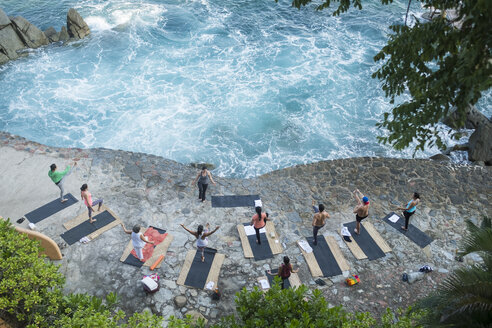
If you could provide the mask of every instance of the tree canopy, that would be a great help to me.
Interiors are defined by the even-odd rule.
[[[440,12],[430,21],[416,21],[413,26],[399,25],[390,26],[391,32],[387,43],[373,59],[377,62],[381,62],[382,66],[371,76],[382,81],[382,88],[386,95],[395,106],[390,113],[385,113],[381,122],[376,125],[380,128],[385,129],[388,133],[377,139],[384,144],[389,144],[399,150],[409,147],[414,140],[417,144],[415,151],[435,145],[442,149],[446,147],[440,135],[439,122],[452,111],[456,110],[458,121],[454,124],[457,130],[449,131],[452,137],[459,137],[458,129],[464,127],[466,116],[465,111],[468,106],[476,104],[483,92],[489,89],[492,85],[492,2],[488,0],[416,0],[428,8],[433,8]],[[362,0],[335,0],[338,6],[332,15],[339,15],[353,7],[362,9]],[[314,0],[293,0],[292,5],[300,9]],[[325,0],[318,3],[317,11],[330,7],[332,0]],[[409,96],[408,100],[398,103],[398,97],[405,94]],[[382,4],[389,4],[393,0],[381,0]],[[447,16],[451,12],[455,14]]]

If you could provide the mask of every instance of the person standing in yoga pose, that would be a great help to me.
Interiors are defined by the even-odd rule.
[[[405,225],[400,228],[406,231],[408,230],[409,219],[415,212],[417,206],[420,202],[420,197],[419,193],[415,192],[414,192],[411,200],[407,203],[406,207],[397,207],[398,210],[403,210],[403,214],[405,218]]]
[[[313,217],[313,223],[312,221],[313,231],[313,244],[317,246],[317,235],[319,230],[324,227],[326,219],[331,217],[330,216],[325,210],[325,208],[323,204],[319,204],[318,208],[315,206],[315,202],[313,199],[312,204],[312,206],[315,213]]]
[[[356,227],[354,230],[356,234],[360,234],[360,223],[363,219],[367,218],[369,209],[369,199],[368,197],[363,195],[358,189],[357,189],[353,191],[353,194],[358,203],[354,209],[353,213],[356,214]]]
[[[258,207],[255,207],[256,214],[252,217],[251,225],[253,225],[256,233],[257,241],[258,244],[261,244],[260,235],[260,229],[264,228],[268,219],[268,213],[262,213],[262,209],[260,206],[256,206]]]
[[[284,281],[290,277],[291,273],[296,273],[300,270],[299,269],[295,270],[293,268],[291,263],[290,265],[290,260],[288,256],[284,256],[283,263],[279,266],[278,273],[276,274],[272,274],[270,270],[266,272],[270,275],[275,275],[279,276],[282,280],[281,289],[284,289]]]
[[[215,186],[216,184],[213,179],[211,173],[207,170],[206,166],[203,166],[201,171],[198,174],[192,183],[192,185],[196,184],[198,180],[199,195],[199,199],[200,201],[200,198],[203,203],[206,199],[206,195],[205,197],[206,191],[209,183],[209,179]]]
[[[68,200],[64,198],[63,199],[64,193],[64,181],[65,177],[71,173],[73,169],[77,164],[78,163],[74,162],[72,167],[71,168],[68,164],[64,171],[57,171],[57,168],[56,164],[51,164],[50,169],[48,173],[48,175],[55,184],[60,190],[60,198],[62,203],[63,203]]]
[[[199,225],[197,229],[197,231],[193,231],[187,228],[182,224],[180,224],[184,229],[197,238],[197,247],[201,252],[201,261],[204,262],[204,250],[207,246],[208,245],[208,241],[207,237],[211,235],[217,231],[220,227],[221,226],[216,226],[216,227],[213,231],[209,232],[209,225],[207,222],[206,227],[204,231],[203,225]]]
[[[92,201],[92,196],[90,192],[89,191],[88,186],[87,184],[83,184],[80,189],[81,191],[81,198],[84,200],[86,207],[87,205],[89,218],[90,223],[92,223],[96,221],[95,219],[92,219],[92,214],[94,211],[93,206],[98,205],[98,207],[97,211],[99,211],[103,203],[103,199],[98,199],[94,201]]]
[[[127,230],[124,224],[122,222],[121,224],[122,228],[124,229],[125,233],[130,234],[131,234],[131,238],[132,244],[139,260],[142,261],[144,260],[143,249],[144,248],[146,243],[153,244],[154,244],[154,241],[149,241],[147,237],[142,234],[140,225],[135,225],[132,230]]]

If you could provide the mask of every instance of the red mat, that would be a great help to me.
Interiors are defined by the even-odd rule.
[[[163,242],[166,237],[167,237],[168,233],[160,234],[157,230],[152,228],[153,227],[149,227],[144,234],[145,237],[147,237],[149,241],[154,241],[154,244],[146,244],[143,249],[143,254],[144,258],[141,262],[146,262],[150,257],[151,259],[154,249],[154,247]],[[138,258],[134,249],[130,252],[134,257]]]

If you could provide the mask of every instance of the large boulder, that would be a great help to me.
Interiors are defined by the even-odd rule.
[[[64,26],[62,26],[59,35],[59,41],[61,41],[65,42],[69,40],[69,35],[66,27]]]
[[[470,105],[465,109],[464,114],[465,116],[464,127],[468,129],[476,129],[480,125],[490,123],[489,119],[474,106]],[[460,116],[456,110],[457,109],[453,109],[442,121],[446,125],[454,129],[462,128],[459,123],[460,123]]]
[[[3,10],[0,7],[0,30],[11,23],[10,20]]]
[[[85,37],[91,33],[89,27],[80,15],[74,8],[70,8],[67,14],[67,26],[69,37],[77,39],[81,39]]]
[[[59,40],[59,35],[53,27],[50,27],[44,31],[45,36],[47,37],[50,42],[58,42]]]
[[[12,26],[13,25],[8,25],[1,29],[0,30],[0,53],[7,57],[11,60],[16,59],[20,56],[17,53],[18,50],[26,48],[22,40],[21,40]]]
[[[9,57],[8,57],[4,54],[1,52],[0,53],[0,65],[5,63],[9,61],[10,60]]]
[[[485,124],[479,125],[472,135],[470,136],[468,144],[469,144],[468,156],[470,161],[483,161],[487,165],[492,165],[492,123]]]
[[[13,17],[12,22],[20,36],[26,45],[31,48],[37,48],[43,45],[47,45],[49,42],[47,38],[43,32],[24,18],[20,16],[18,16],[14,18]]]

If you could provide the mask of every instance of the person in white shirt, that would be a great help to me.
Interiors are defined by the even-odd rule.
[[[140,261],[143,261],[144,259],[143,253],[143,249],[146,243],[153,244],[155,243],[153,241],[149,241],[147,237],[146,237],[140,232],[141,230],[141,226],[139,225],[135,225],[132,230],[127,230],[124,225],[123,223],[121,224],[126,234],[131,234],[131,240],[135,251]]]

